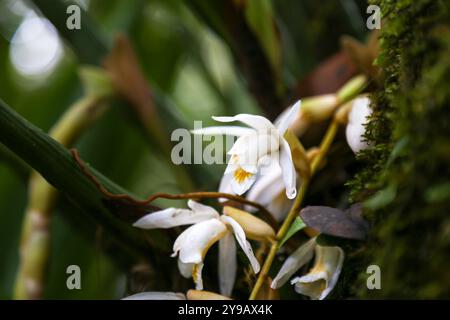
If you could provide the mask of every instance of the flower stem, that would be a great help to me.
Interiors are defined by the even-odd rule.
[[[270,250],[249,298],[251,300],[255,300],[261,287],[264,283],[267,277],[274,259],[279,248],[280,240],[284,238],[292,222],[299,213],[302,203],[309,185],[310,179],[304,179],[299,190],[299,192],[286,218],[277,233],[275,242],[271,246]],[[311,165],[311,174],[310,178],[315,174],[318,168],[328,151],[335,137],[338,127],[337,121],[333,120],[328,128],[326,133],[320,145],[318,154],[314,159]]]
[[[80,158],[77,149],[71,149],[72,155],[83,172],[96,186],[102,193],[110,198],[119,199],[124,199],[136,204],[143,206],[149,204],[159,198],[175,200],[184,199],[204,199],[202,198],[215,199],[224,198],[257,208],[260,212],[267,220],[272,227],[276,228],[277,222],[273,217],[272,213],[270,212],[263,206],[258,203],[254,202],[240,196],[221,192],[194,192],[179,194],[156,193],[143,200],[137,200],[127,194],[115,194],[108,191],[96,177],[90,173],[88,169]]]

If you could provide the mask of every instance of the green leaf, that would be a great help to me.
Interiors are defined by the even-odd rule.
[[[281,45],[279,36],[276,27],[275,18],[271,1],[267,0],[251,0],[246,2],[245,12],[246,14],[246,18],[251,28],[258,38],[272,65],[277,75],[281,75]]]
[[[300,217],[297,217],[293,222],[290,227],[288,231],[284,237],[279,243],[279,247],[282,247],[286,241],[290,238],[296,233],[306,227],[305,223],[303,221]]]
[[[66,14],[66,10],[69,4],[61,1],[33,0],[34,5],[41,11],[41,13],[49,19],[61,35],[64,38],[68,40],[80,61],[85,64],[89,64],[100,65],[108,50],[106,37],[99,32],[100,28],[93,22],[88,14],[83,10],[81,10],[82,32],[68,29],[66,24],[68,15]]]
[[[0,99],[0,143],[2,143],[34,169],[40,173],[44,178],[80,209],[77,214],[84,213],[87,220],[92,220],[101,225],[123,250],[135,257],[149,257],[148,253],[152,250],[149,244],[149,236],[155,239],[151,242],[161,244],[165,249],[169,245],[162,233],[147,233],[132,227],[131,223],[116,215],[105,203],[105,196],[94,184],[90,178],[85,175],[68,150],[41,130],[23,118]],[[104,187],[111,192],[117,194],[129,193],[92,168],[88,169]]]

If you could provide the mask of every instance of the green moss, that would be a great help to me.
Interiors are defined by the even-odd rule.
[[[365,251],[364,263],[377,264],[381,267],[382,289],[369,291],[365,286],[366,275],[362,274],[355,287],[358,297],[409,298],[450,298],[450,198],[450,22],[450,1],[428,0],[379,0],[373,2],[381,7],[386,22],[381,31],[382,48],[378,63],[385,76],[383,86],[373,94],[373,107],[375,111],[368,125],[367,138],[374,146],[358,156],[365,166],[350,183],[352,201],[366,201],[371,207],[364,212],[373,225],[372,232]]]

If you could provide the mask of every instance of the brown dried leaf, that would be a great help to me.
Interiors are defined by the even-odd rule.
[[[311,96],[334,93],[338,90],[350,79],[357,74],[358,69],[350,57],[344,51],[340,51],[324,61],[301,81],[298,83],[296,92],[299,97]]]
[[[343,36],[341,39],[341,47],[358,67],[360,71],[367,75],[373,79],[378,79],[379,75],[379,68],[373,65],[374,61],[378,57],[379,53],[379,40],[378,42],[379,32],[376,30],[370,33],[367,43],[362,43],[355,39],[349,36]]]

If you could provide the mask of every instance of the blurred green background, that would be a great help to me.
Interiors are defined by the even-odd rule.
[[[120,1],[85,0],[78,3],[85,10],[92,21],[92,27],[109,50],[117,32],[128,34],[150,86],[158,101],[158,109],[168,133],[176,127],[192,128],[194,120],[203,120],[205,126],[213,124],[210,115],[226,115],[244,112],[266,114],[271,113],[270,108],[261,105],[259,98],[251,88],[251,79],[238,61],[242,52],[242,43],[246,43],[245,34],[229,32],[243,18],[260,47],[263,57],[270,67],[260,66],[274,72],[271,80],[279,105],[273,105],[275,114],[292,99],[299,96],[296,88],[301,81],[325,59],[340,50],[339,39],[344,33],[363,41],[367,31],[365,25],[365,1],[347,0],[318,1],[314,0],[288,1],[253,0],[228,2],[243,11],[242,17],[231,17],[218,10],[213,1],[138,0]],[[32,2],[16,0],[0,0],[0,97],[25,118],[47,132],[66,109],[82,95],[82,89],[78,73],[80,65],[96,63],[79,57],[75,48],[58,34],[58,30],[45,20]],[[143,197],[156,192],[181,193],[166,158],[153,150],[153,145],[144,136],[121,102],[113,103],[105,115],[87,131],[76,145],[85,160],[112,180]],[[103,253],[96,226],[85,226],[86,222],[68,218],[59,205],[52,222],[52,244],[44,298],[118,299],[126,292],[126,275],[109,256]],[[29,167],[11,166],[8,160],[11,155],[2,147],[0,151],[0,299],[11,299],[18,262],[18,251],[22,218],[25,210]],[[194,165],[190,169],[197,190],[216,191],[223,168],[219,166]],[[82,272],[82,290],[67,290],[66,285],[66,267],[72,264],[80,265]],[[51,7],[57,2],[68,5],[64,0],[39,1],[41,6]],[[256,50],[255,56],[247,55],[247,61],[259,63],[261,53]],[[82,49],[89,49],[92,43],[82,43]],[[72,32],[87,32],[82,20],[82,30]],[[168,202],[158,201],[163,206]],[[230,18],[232,27],[226,22]]]

